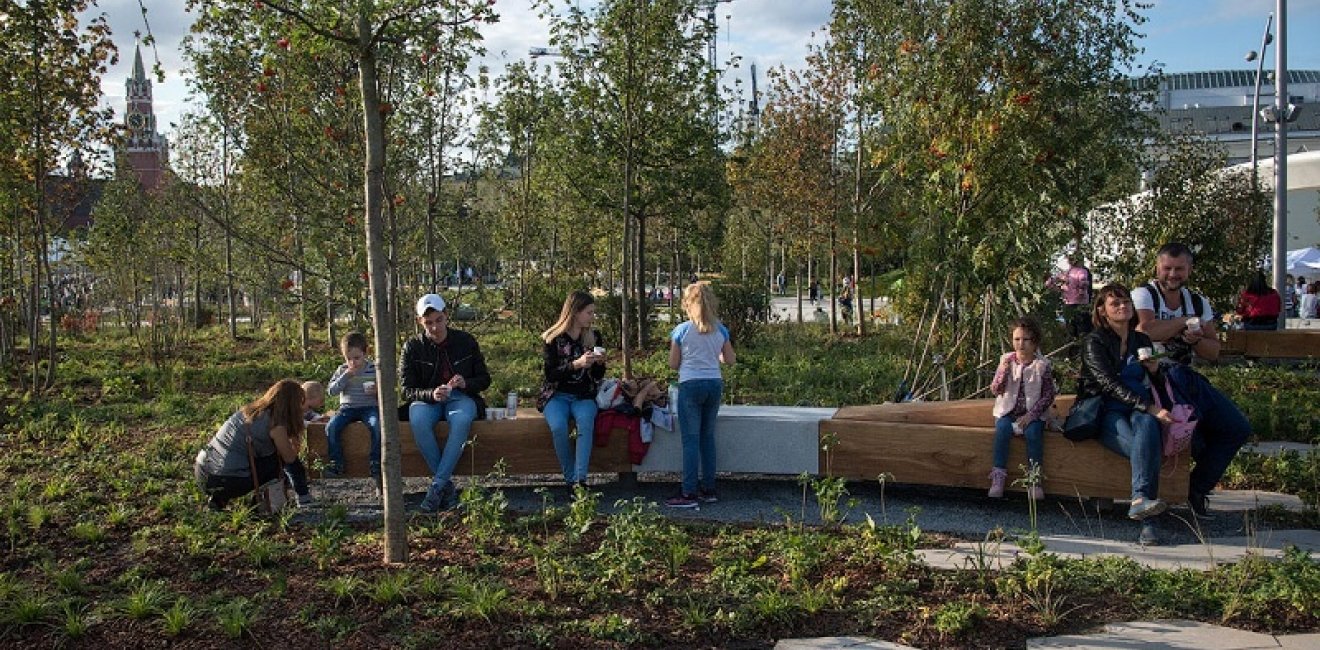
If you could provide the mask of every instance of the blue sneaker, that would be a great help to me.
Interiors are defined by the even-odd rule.
[[[455,487],[451,479],[438,488],[434,484],[429,488],[427,493],[418,508],[418,511],[424,514],[434,514],[450,507],[455,491]]]

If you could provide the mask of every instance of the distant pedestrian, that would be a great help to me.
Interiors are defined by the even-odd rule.
[[[1320,318],[1320,285],[1320,280],[1313,282],[1307,287],[1307,291],[1301,298],[1299,302],[1299,317],[1307,319]]]
[[[784,275],[782,272],[777,275],[776,280],[777,292],[782,295],[786,292],[786,280]]]
[[[1241,320],[1244,330],[1276,330],[1281,309],[1281,300],[1278,292],[1267,285],[1263,271],[1256,270],[1251,281],[1240,295],[1235,311]]]
[[[1064,303],[1063,314],[1069,338],[1074,344],[1074,349],[1080,351],[1080,340],[1092,331],[1091,306],[1091,295],[1093,280],[1090,270],[1080,262],[1080,256],[1071,254],[1063,256],[1067,267],[1063,272],[1049,279],[1046,285],[1060,291]]]
[[[813,279],[809,286],[809,299],[812,305],[816,304],[820,297],[820,287],[819,280]]]
[[[1300,297],[1294,282],[1294,276],[1287,274],[1285,280],[1285,284],[1282,291],[1282,300],[1284,312],[1286,317],[1291,318],[1298,316],[1298,305]]]

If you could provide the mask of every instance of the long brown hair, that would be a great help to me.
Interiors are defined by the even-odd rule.
[[[1110,296],[1130,300],[1131,296],[1130,291],[1123,285],[1119,283],[1111,283],[1104,286],[1098,291],[1093,305],[1091,317],[1093,325],[1097,328],[1112,330],[1108,320],[1104,314],[1104,306]],[[1131,325],[1135,325],[1136,317],[1134,308]]]
[[[571,293],[567,296],[556,321],[552,326],[543,332],[541,336],[545,343],[549,343],[559,336],[567,331],[574,318],[582,311],[595,303],[594,298],[590,293],[578,290]],[[594,332],[590,328],[586,328],[581,334],[582,345],[586,348],[591,348],[595,346]]]
[[[285,426],[291,439],[300,437],[304,432],[303,405],[305,394],[303,388],[295,379],[282,379],[274,384],[260,397],[242,407],[241,411],[246,422],[251,422],[265,411],[270,413],[272,427]]]

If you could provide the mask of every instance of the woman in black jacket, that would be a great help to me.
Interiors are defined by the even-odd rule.
[[[574,291],[566,298],[557,321],[542,334],[545,382],[555,390],[543,410],[566,483],[585,484],[594,436],[594,422],[597,414],[596,387],[605,372],[605,358],[603,348],[597,347],[601,340],[600,333],[591,328],[596,312],[594,298],[585,291]],[[569,437],[569,417],[577,423],[576,450],[572,449]]]
[[[1158,499],[1158,484],[1162,449],[1161,422],[1171,422],[1169,413],[1152,399],[1147,378],[1150,369],[1138,360],[1138,349],[1152,347],[1151,339],[1135,329],[1136,317],[1128,289],[1121,284],[1108,284],[1100,290],[1093,305],[1092,318],[1095,329],[1086,337],[1083,364],[1078,382],[1077,400],[1099,395],[1102,399],[1099,441],[1109,449],[1129,459],[1131,463],[1132,502],[1128,513],[1130,518],[1140,520],[1159,514],[1168,506]],[[1157,362],[1152,360],[1145,363],[1153,367]]]

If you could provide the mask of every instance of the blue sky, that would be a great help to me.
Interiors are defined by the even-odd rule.
[[[1246,51],[1258,48],[1268,14],[1275,9],[1276,0],[1153,0],[1148,22],[1141,29],[1146,35],[1141,43],[1145,50],[1138,60],[1143,66],[1159,61],[1167,72],[1255,68],[1243,59]],[[801,66],[811,40],[817,40],[831,9],[830,0],[735,0],[717,5],[716,12],[720,31],[718,47],[721,60],[731,53],[742,56],[742,70],[736,75],[746,82],[749,64],[756,62],[762,81],[768,68],[779,65]],[[183,11],[181,0],[144,0],[167,79],[154,87],[157,112],[165,132],[186,108],[187,89],[179,43],[186,33],[192,17]],[[530,0],[496,0],[502,22],[483,28],[489,54],[487,63],[494,69],[525,56],[529,47],[546,43],[546,29],[529,8]],[[98,9],[107,14],[121,52],[120,61],[103,80],[105,102],[122,115],[124,83],[132,68],[133,30],[144,30],[137,0],[100,0]],[[1294,69],[1320,69],[1320,0],[1288,0],[1288,67]],[[1274,46],[1266,59],[1266,70],[1274,66]],[[143,53],[149,68],[155,56],[148,50]]]

